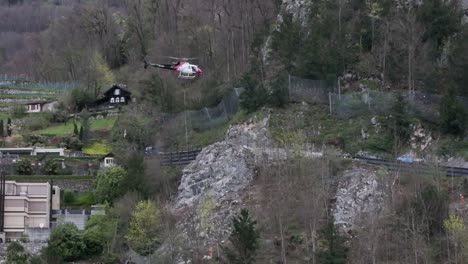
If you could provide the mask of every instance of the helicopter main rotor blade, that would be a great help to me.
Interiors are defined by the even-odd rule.
[[[188,58],[182,57],[184,58],[179,57],[165,56],[164,57],[177,60],[181,61],[179,60],[185,61],[198,59],[196,58]]]

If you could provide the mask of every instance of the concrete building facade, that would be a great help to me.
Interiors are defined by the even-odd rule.
[[[51,225],[51,210],[56,210],[60,209],[60,189],[56,186],[51,187],[49,183],[26,183],[11,181],[5,181],[4,210],[3,209],[4,228],[4,232],[0,237],[3,241],[11,239],[16,239],[20,238],[25,234],[32,232],[41,233],[48,232]]]

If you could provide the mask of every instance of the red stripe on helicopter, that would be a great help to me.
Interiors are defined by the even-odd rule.
[[[178,64],[174,66],[174,68],[173,69],[177,71],[184,63],[185,62],[178,62]]]

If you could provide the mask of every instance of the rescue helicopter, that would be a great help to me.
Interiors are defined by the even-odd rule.
[[[202,74],[203,74],[203,71],[196,65],[192,64],[187,61],[195,59],[193,58],[187,58],[167,57],[175,60],[177,61],[171,64],[160,64],[147,62],[145,58],[144,63],[144,68],[147,69],[149,65],[150,66],[179,72],[179,74],[178,78],[185,79],[193,79]]]

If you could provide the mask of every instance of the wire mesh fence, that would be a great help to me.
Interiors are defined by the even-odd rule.
[[[33,79],[27,76],[23,75],[12,75],[0,74],[0,88],[5,87],[15,89],[42,89],[59,90],[57,91],[64,90],[69,90],[78,87],[78,83],[72,82],[60,82],[38,81]]]
[[[392,107],[400,95],[407,103],[409,115],[431,122],[437,122],[440,116],[439,109],[442,98],[442,95],[419,92],[415,92],[411,95],[407,92],[386,92],[363,88],[359,91],[352,92],[346,91],[341,91],[338,82],[332,83],[321,80],[311,80],[290,76],[289,79],[289,99],[293,102],[304,102],[328,105],[330,113],[336,117],[345,119],[367,114],[386,115],[391,114]],[[468,109],[468,97],[457,97],[458,101]]]
[[[328,93],[335,92],[336,88],[335,84],[322,80],[315,80],[305,79],[293,76],[289,76],[289,100],[292,102],[299,102],[304,101],[310,103],[327,103],[329,99],[328,97]]]
[[[236,114],[239,108],[239,97],[243,90],[243,88],[234,88],[231,92],[224,96],[220,103],[214,107],[209,108],[207,107],[197,110],[191,110],[182,112],[175,114],[171,114],[166,116],[165,120],[177,125],[178,130],[197,131],[200,131],[228,121],[230,117]]]

